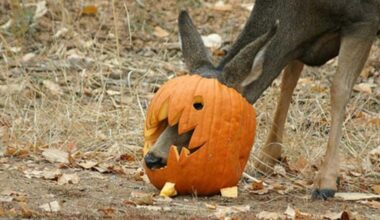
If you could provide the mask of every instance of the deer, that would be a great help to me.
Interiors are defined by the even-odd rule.
[[[217,65],[213,64],[199,34],[188,13],[184,9],[179,13],[178,24],[182,53],[186,66],[191,74],[198,74],[204,77],[217,79],[221,83],[237,90],[249,103],[253,104],[282,72],[280,94],[269,134],[254,163],[257,172],[268,173],[280,159],[282,155],[282,142],[287,114],[292,99],[292,95],[304,66],[320,66],[337,56],[338,66],[331,83],[331,127],[329,131],[326,150],[322,163],[314,179],[311,195],[312,199],[321,199],[325,200],[334,196],[337,190],[337,182],[339,174],[339,145],[342,135],[342,125],[346,106],[350,98],[355,81],[360,74],[367,60],[372,46],[380,29],[380,0],[256,0],[254,7],[243,29],[226,54]],[[169,148],[172,144],[185,147],[191,137],[191,132],[178,134],[178,129],[174,126],[165,128],[157,141],[144,158],[146,165],[151,168],[158,168],[165,166]]]

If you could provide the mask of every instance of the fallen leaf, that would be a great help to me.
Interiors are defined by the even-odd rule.
[[[242,7],[249,11],[252,11],[254,7],[254,3],[243,3],[245,4],[241,4],[241,8]]]
[[[122,203],[126,204],[139,205],[153,205],[154,201],[154,197],[152,196],[155,195],[151,193],[135,192],[131,192],[131,194],[129,200],[126,200]]]
[[[262,220],[271,220],[286,219],[286,216],[284,214],[280,213],[264,211],[262,211],[256,215],[256,218]]]
[[[45,158],[47,160],[52,163],[57,163],[55,162],[67,164],[69,163],[69,155],[68,153],[57,149],[51,148],[50,148],[43,151],[42,154]]]
[[[373,187],[372,185],[372,189],[374,190],[374,192],[380,195],[380,185],[375,185]]]
[[[308,163],[308,161],[302,156],[300,156],[294,163],[290,163],[289,166],[292,171],[295,171],[300,172],[305,168]]]
[[[89,6],[84,6],[82,9],[82,15],[95,15],[97,12],[97,7],[93,5],[87,5]]]
[[[97,161],[89,160],[85,160],[87,161],[82,161],[77,163],[79,166],[85,169],[90,169],[97,165],[98,163]]]
[[[160,196],[168,197],[172,197],[177,195],[177,192],[175,188],[175,184],[170,182],[166,182],[163,188],[161,189]]]
[[[298,209],[293,209],[289,204],[285,212],[283,213],[286,215],[287,219],[313,219],[311,214],[299,211]]]
[[[29,155],[29,150],[24,148],[18,148],[9,146],[6,148],[5,155],[6,156],[10,156],[23,158]]]
[[[52,95],[58,96],[59,95],[63,95],[63,91],[59,85],[52,81],[48,80],[43,80],[42,82],[45,87],[50,91]]]
[[[29,208],[25,202],[19,202],[18,205],[19,205],[21,210],[21,214],[23,218],[29,218],[33,217],[34,212]]]
[[[61,28],[55,33],[53,37],[56,38],[58,38],[64,35],[68,32],[68,29],[64,27]]]
[[[201,36],[203,42],[206,47],[211,48],[218,48],[222,45],[223,41],[221,36],[215,33],[212,34],[204,36]]]
[[[335,198],[339,200],[349,201],[366,200],[376,199],[380,199],[380,195],[365,193],[351,192],[347,192],[349,193],[337,193],[335,194]]]
[[[253,182],[251,185],[251,189],[255,191],[257,190],[261,190],[264,189],[263,181],[259,181],[261,182]]]
[[[361,201],[361,203],[369,206],[373,208],[378,209],[380,210],[380,202],[376,201]]]
[[[372,84],[368,83],[359,83],[361,84],[356,84],[353,88],[353,90],[359,92],[368,94],[372,94]]]
[[[225,4],[224,1],[219,1],[215,3],[213,7],[214,10],[225,12],[228,11],[232,11],[232,5],[230,4]]]
[[[153,34],[158,37],[161,38],[163,38],[169,36],[169,33],[165,30],[158,26],[157,25],[154,29],[154,30]]]
[[[214,210],[218,207],[216,206],[218,205],[214,204],[205,203],[206,208],[211,209],[209,210]]]
[[[346,211],[338,212],[332,212],[328,211],[327,213],[323,215],[323,219],[334,220],[348,220],[350,219],[347,212]]]
[[[50,212],[56,212],[60,211],[61,208],[59,202],[57,201],[52,201],[54,202],[47,203],[39,206],[39,208],[45,211]]]
[[[286,176],[286,171],[284,167],[278,164],[276,165],[275,165],[273,169],[273,173],[276,174],[283,176]]]
[[[75,174],[64,174],[58,178],[58,185],[73,184],[78,184],[80,179],[78,175],[74,173]]]
[[[1,197],[0,195],[0,202],[9,202],[13,201],[13,197],[11,196],[6,195],[2,195]]]
[[[45,15],[47,12],[48,11],[46,5],[46,1],[41,1],[36,4],[36,8],[34,16],[34,20],[35,20]]]
[[[21,59],[21,62],[24,63],[28,63],[30,61],[36,56],[35,53],[29,53],[25,54]]]
[[[222,197],[233,198],[237,198],[238,196],[238,190],[237,186],[232,186],[234,187],[229,187],[223,188],[220,190],[221,194]]]
[[[235,206],[218,206],[214,214],[218,219],[224,219],[229,215],[236,213],[247,212],[250,210],[250,206],[248,205],[237,205]]]
[[[0,94],[7,95],[19,94],[20,93],[25,90],[26,85],[22,83],[20,84],[14,84],[0,85]]]
[[[42,173],[44,179],[50,180],[54,180],[61,176],[62,174],[60,170],[59,169],[56,169],[52,170],[44,170]]]
[[[133,156],[129,154],[122,154],[119,159],[123,161],[127,161],[131,162],[132,161],[136,161],[136,158]]]
[[[109,218],[113,218],[113,217],[115,214],[116,210],[114,208],[110,207],[105,207],[107,208],[101,208],[97,210],[101,212],[102,212],[104,216],[102,217]]]
[[[373,125],[380,127],[380,118],[372,118],[374,119],[370,119],[368,123],[372,124]]]

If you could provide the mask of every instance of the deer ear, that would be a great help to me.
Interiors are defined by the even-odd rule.
[[[251,70],[246,78],[242,81],[241,86],[244,87],[248,86],[250,84],[256,80],[262,73],[263,69],[264,57],[267,46],[266,44],[257,54],[254,59],[253,64]]]
[[[228,86],[232,87],[238,90],[247,86],[258,78],[261,74],[263,69],[263,65],[265,56],[265,52],[271,40],[274,36],[277,30],[278,25],[278,21],[276,21],[275,25],[267,32],[262,35],[249,44],[239,51],[230,62],[228,62],[224,68],[220,78],[220,81]]]
[[[204,45],[201,37],[187,12],[183,10],[180,13],[178,19],[178,23],[180,38],[180,42],[183,55],[187,67],[192,73],[205,74],[209,74],[206,72],[213,72],[215,68],[210,61],[207,49]]]

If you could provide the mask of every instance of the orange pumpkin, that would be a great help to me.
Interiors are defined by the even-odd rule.
[[[254,108],[236,91],[220,83],[215,79],[204,78],[197,75],[176,77],[164,84],[154,96],[148,109],[144,134],[145,139],[144,150],[144,156],[154,144],[161,133],[168,125],[172,126],[178,124],[178,130],[179,134],[194,130],[188,148],[183,148],[179,154],[176,147],[171,145],[166,167],[151,170],[145,165],[145,170],[151,182],[156,188],[161,189],[166,182],[176,183],[175,188],[179,194],[186,194],[195,193],[199,195],[210,195],[219,193],[222,188],[234,186],[238,183],[247,162],[254,140],[256,124]]]

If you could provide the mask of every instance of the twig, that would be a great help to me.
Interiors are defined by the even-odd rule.
[[[259,180],[256,178],[251,176],[245,172],[243,172],[243,176],[246,178],[255,182],[263,182],[263,185],[265,186],[269,185],[263,181]]]
[[[128,9],[125,3],[124,2],[124,6],[126,13],[127,19],[128,31],[129,41],[131,46],[133,46],[132,41],[132,36],[130,22],[130,18]]]

